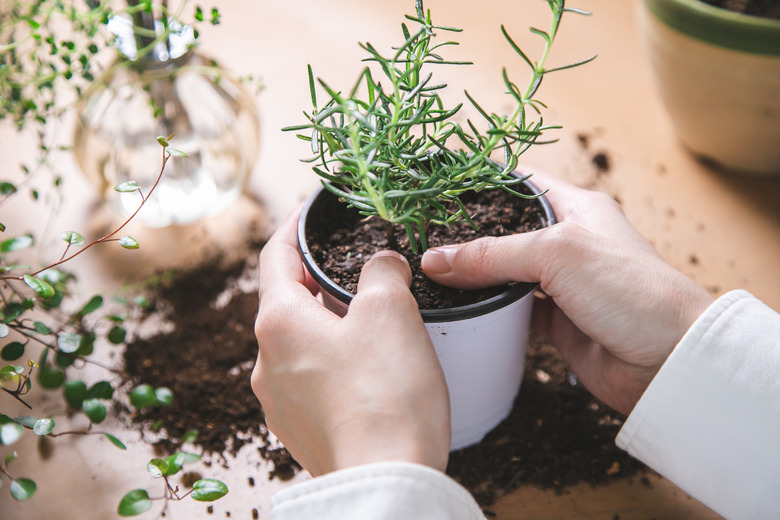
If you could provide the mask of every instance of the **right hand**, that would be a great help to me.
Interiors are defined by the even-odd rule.
[[[628,221],[619,205],[608,195],[581,189],[543,172],[533,172],[533,183],[550,192],[546,194],[560,223],[537,231],[509,236],[479,239],[465,244],[432,248],[423,255],[422,266],[427,275],[437,283],[460,288],[482,288],[517,281],[538,282],[546,296],[535,303],[533,327],[555,345],[583,384],[597,397],[616,410],[628,414],[683,335],[714,299],[690,279],[669,265]]]

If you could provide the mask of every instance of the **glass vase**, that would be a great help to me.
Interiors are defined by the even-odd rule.
[[[138,208],[141,198],[138,192],[118,194],[113,187],[123,182],[133,180],[147,193],[160,171],[162,151],[156,137],[174,135],[170,146],[186,153],[188,157],[176,157],[169,161],[159,185],[136,218],[149,227],[187,224],[223,211],[240,195],[253,169],[259,149],[259,122],[254,99],[239,82],[229,76],[214,62],[190,51],[175,59],[128,61],[123,58],[84,96],[78,112],[74,141],[75,157],[84,174],[98,186],[103,197],[123,214],[128,216]]]

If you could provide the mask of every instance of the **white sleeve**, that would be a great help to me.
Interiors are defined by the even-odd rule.
[[[355,467],[331,473],[278,492],[271,499],[271,520],[299,520],[306,519],[329,520],[388,520],[392,519],[459,520],[484,520],[485,518],[476,502],[466,489],[444,474],[429,467],[410,463],[386,462]]]
[[[744,291],[735,291],[722,296],[698,319],[676,347],[632,412],[617,437],[617,445],[662,474],[692,496],[728,519],[780,520],[780,315]]]

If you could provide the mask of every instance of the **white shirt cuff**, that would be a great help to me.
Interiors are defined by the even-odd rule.
[[[484,520],[484,516],[476,502],[466,489],[444,474],[426,466],[410,463],[386,462],[355,467],[333,472],[276,493],[271,501],[271,516],[273,520],[295,520],[315,518],[319,520],[388,520],[392,519],[461,520]]]
[[[617,445],[648,465],[726,518],[743,519],[780,519],[780,315],[744,291],[733,291],[719,298],[691,327],[663,366],[631,413],[616,439]]]

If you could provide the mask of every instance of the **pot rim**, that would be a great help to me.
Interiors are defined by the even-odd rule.
[[[699,0],[644,0],[645,6],[655,17],[673,29],[702,41],[733,50],[753,54],[780,57],[780,46],[777,41],[780,36],[780,20],[739,13],[711,5]]]
[[[434,323],[458,321],[473,318],[484,315],[509,305],[529,294],[537,287],[539,283],[529,282],[519,282],[496,296],[472,304],[444,309],[419,309],[425,323]],[[334,196],[321,185],[309,197],[302,208],[297,227],[299,251],[303,262],[308,272],[328,294],[348,306],[354,295],[341,287],[333,281],[320,269],[311,253],[306,240],[306,219],[311,208],[320,195]],[[541,195],[534,200],[540,202],[546,221],[544,227],[549,227],[557,222],[555,214],[551,205],[540,189],[527,178],[523,183],[536,195]],[[520,176],[516,171],[513,175]]]

